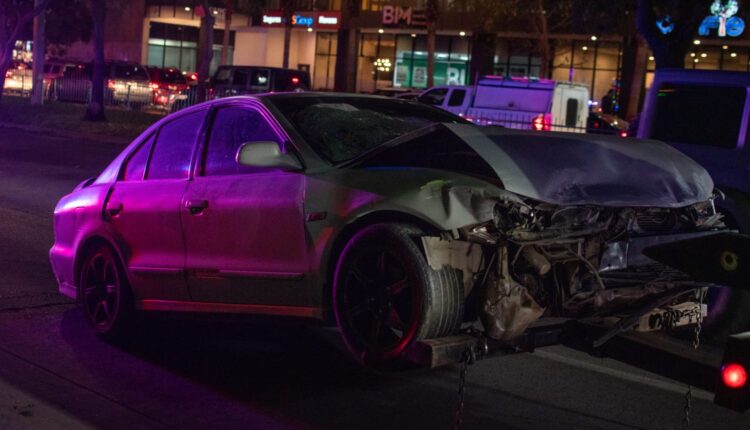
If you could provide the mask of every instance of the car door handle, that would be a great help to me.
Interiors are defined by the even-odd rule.
[[[106,207],[106,213],[112,217],[116,217],[117,216],[121,213],[123,209],[123,205],[122,202],[109,202]]]
[[[204,211],[208,206],[208,200],[187,200],[185,203],[185,207],[189,210],[191,214],[198,214]]]

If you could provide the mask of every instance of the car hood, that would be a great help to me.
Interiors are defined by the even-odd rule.
[[[712,194],[715,185],[706,170],[684,154],[661,142],[640,140],[626,140],[616,137],[543,132],[525,132],[492,127],[481,127],[465,124],[445,124],[448,128],[489,164],[508,191],[543,202],[559,205],[597,205],[619,207],[682,207],[708,200]]]

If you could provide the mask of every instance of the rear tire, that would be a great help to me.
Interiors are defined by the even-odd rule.
[[[109,246],[101,244],[89,250],[84,258],[80,272],[79,290],[81,299],[88,321],[96,334],[103,339],[110,341],[118,341],[123,340],[131,334],[135,312],[133,297],[124,272],[118,258]]]
[[[334,276],[333,295],[333,305],[336,321],[346,345],[352,354],[361,364],[375,366],[391,363],[402,357],[405,350],[416,341],[450,335],[461,326],[464,304],[463,287],[459,271],[446,267],[436,271],[429,266],[423,253],[415,240],[423,233],[414,227],[401,224],[375,224],[363,229],[352,237],[340,255]]]

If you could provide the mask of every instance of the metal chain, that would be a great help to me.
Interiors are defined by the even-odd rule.
[[[468,366],[474,363],[476,359],[475,351],[472,347],[467,347],[462,358],[459,374],[459,378],[458,399],[455,412],[454,430],[460,430],[463,424],[464,412],[464,400],[465,386]]]
[[[692,404],[692,393],[691,386],[692,385],[688,384],[688,388],[685,397],[684,415],[682,423],[682,429],[688,429],[690,426],[690,419]]]
[[[703,313],[703,305],[704,293],[701,289],[699,292],[699,299],[697,319],[694,331],[694,337],[692,343],[693,348],[697,350],[700,346],[700,336],[702,327]],[[690,426],[690,420],[692,405],[692,388],[689,382],[685,398],[684,415],[682,423],[682,429],[687,430]]]

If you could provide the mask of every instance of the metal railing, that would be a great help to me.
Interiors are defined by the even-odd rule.
[[[155,88],[147,81],[105,80],[104,85],[104,104],[108,107],[162,114],[168,114],[196,103],[196,94],[193,86],[185,90],[163,88]],[[44,79],[44,101],[65,102],[87,104],[91,101],[92,93],[92,81],[85,78],[62,77],[54,79]],[[13,73],[6,77],[4,88],[4,93],[24,97],[30,97],[33,87],[32,77],[30,73]]]
[[[107,80],[104,86],[104,103],[107,107],[148,112],[166,115],[196,104],[197,100],[197,92],[194,86],[182,90],[152,87],[148,81],[130,81]],[[594,128],[577,125],[572,126],[551,121],[549,115],[537,114],[526,112],[499,112],[475,111],[464,117],[477,125],[488,126],[500,126],[512,129],[582,133],[627,136],[623,129]],[[44,101],[69,102],[87,104],[91,101],[92,82],[85,78],[60,77],[62,78],[44,80]],[[30,97],[33,84],[30,73],[22,73],[6,77],[4,89],[6,93],[26,97]],[[209,98],[214,98],[216,94],[208,93]]]

